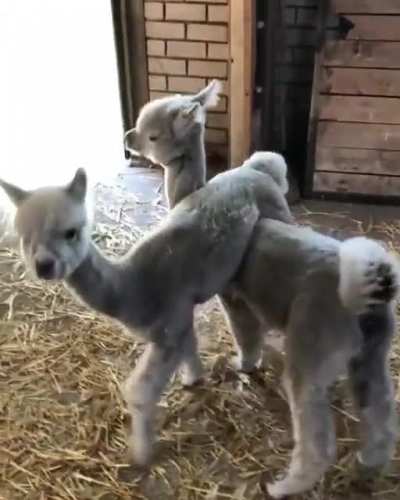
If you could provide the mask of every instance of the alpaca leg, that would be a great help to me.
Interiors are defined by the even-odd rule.
[[[234,362],[237,369],[241,371],[248,372],[254,371],[258,366],[261,360],[263,341],[263,325],[244,300],[240,297],[229,291],[219,297],[236,344],[237,351],[237,355]]]
[[[183,357],[181,371],[181,376],[183,385],[187,387],[193,386],[193,385],[200,380],[204,372],[201,360],[198,352],[198,348],[197,339],[194,331],[192,330],[191,334],[185,338],[185,343],[183,347]]]
[[[316,384],[302,383],[287,372],[284,378],[284,386],[287,393],[291,413],[295,446],[292,453],[291,462],[287,474],[283,479],[267,485],[268,492],[274,498],[283,498],[287,496],[301,493],[313,487],[334,460],[336,450],[334,426],[327,395],[327,388]]]
[[[161,397],[162,393],[179,364],[181,360],[180,350],[176,347],[166,347],[153,344],[148,345],[134,370],[125,383],[124,394],[131,417],[132,429],[129,443],[134,461],[140,465],[145,465],[150,462],[154,438],[154,420],[157,404]]]

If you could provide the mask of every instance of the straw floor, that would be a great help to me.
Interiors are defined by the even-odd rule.
[[[208,372],[205,384],[190,391],[182,389],[178,380],[174,381],[162,401],[159,414],[160,438],[157,457],[150,471],[140,471],[129,465],[126,454],[125,439],[129,423],[119,388],[143,347],[116,325],[76,302],[61,285],[44,285],[29,279],[15,249],[3,245],[0,250],[0,500],[119,500],[138,499],[161,500],[248,500],[265,498],[264,483],[285,469],[292,446],[288,408],[279,385],[282,357],[271,345],[279,346],[279,340],[265,348],[265,368],[253,376],[238,375],[231,369],[229,359],[233,352],[231,340],[215,300],[198,309],[196,326],[201,340],[202,353]],[[387,474],[370,482],[360,480],[356,473],[354,456],[357,445],[357,419],[349,401],[346,386],[341,381],[332,393],[332,404],[337,418],[338,440],[338,461],[324,479],[312,492],[297,498],[321,500],[375,498],[381,500],[400,498],[400,457],[399,453]],[[124,214],[134,209],[134,200],[128,208],[124,193],[116,192],[111,203],[106,190],[100,188],[100,213],[94,237],[108,253],[123,253],[143,232]],[[392,368],[396,383],[400,371],[399,344],[393,347]],[[148,207],[154,222],[165,214],[161,206]],[[382,226],[380,230],[392,239],[400,227]]]

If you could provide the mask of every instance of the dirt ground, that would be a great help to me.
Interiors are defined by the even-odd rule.
[[[138,470],[128,464],[125,439],[129,422],[120,394],[120,385],[128,374],[143,346],[110,321],[95,314],[74,300],[61,285],[46,285],[30,280],[9,237],[0,246],[0,500],[7,500],[170,500],[256,500],[266,498],[263,484],[285,470],[292,446],[289,411],[280,386],[280,375],[282,366],[281,339],[277,335],[266,341],[263,368],[251,377],[233,372],[230,362],[233,351],[231,339],[215,299],[199,308],[196,313],[196,326],[207,371],[206,383],[189,391],[183,390],[178,380],[174,381],[160,404],[160,442],[155,462],[149,471]],[[122,254],[146,231],[165,215],[160,174],[156,171],[123,171],[118,180],[120,187],[99,185],[97,189],[95,240],[109,254]],[[296,498],[304,500],[363,500],[369,498],[388,500],[400,498],[400,456],[398,451],[389,470],[383,476],[368,481],[358,476],[354,458],[358,446],[357,417],[351,405],[345,382],[341,381],[332,392],[332,406],[337,417],[338,458],[336,463],[312,492]],[[298,220],[340,237],[352,234],[370,234],[398,247],[400,230],[394,208],[352,206],[313,202],[293,207]],[[398,388],[400,343],[395,342],[391,361],[398,402],[400,398]]]

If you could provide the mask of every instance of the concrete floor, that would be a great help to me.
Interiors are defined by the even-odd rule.
[[[400,223],[400,207],[364,204],[358,203],[343,203],[327,201],[302,200],[291,207],[299,222],[311,225],[322,232],[341,238],[357,234],[367,234],[372,237],[386,240],[391,239],[399,244]],[[117,183],[134,196],[138,202],[138,206],[131,210],[131,216],[135,218],[135,223],[139,225],[149,223],[151,219],[152,207],[165,207],[165,200],[163,186],[163,174],[161,169],[153,168],[126,167],[119,173]]]

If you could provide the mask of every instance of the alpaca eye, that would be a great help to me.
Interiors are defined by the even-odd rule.
[[[152,142],[153,142],[157,141],[158,137],[159,136],[153,135],[148,137],[150,138],[148,139]]]
[[[66,240],[71,241],[77,238],[78,234],[78,232],[76,229],[72,228],[67,230],[66,230],[64,235]]]

